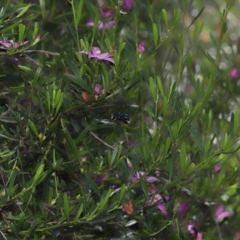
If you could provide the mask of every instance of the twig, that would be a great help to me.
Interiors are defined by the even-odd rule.
[[[34,52],[41,53],[47,56],[51,55],[54,56],[59,56],[60,54],[61,53],[47,51],[45,50],[25,50],[21,51],[18,51],[13,53],[12,55],[17,54],[31,53]],[[6,51],[7,52],[0,52],[0,55],[8,55],[10,54]]]
[[[4,240],[7,240],[7,237],[3,234],[4,233],[0,231],[1,234]]]
[[[214,216],[212,216],[217,227],[217,231],[219,236],[219,240],[223,240],[223,238],[220,227],[218,223],[214,218]]]
[[[95,134],[91,131],[90,130],[90,134],[99,141],[106,146],[111,149],[114,150],[114,147],[113,147],[105,142],[101,139]]]
[[[22,52],[25,53],[29,53],[36,52],[44,54],[47,56],[52,55],[53,56],[57,56],[55,55],[59,56],[60,54],[61,53],[47,51],[45,50],[26,50]]]

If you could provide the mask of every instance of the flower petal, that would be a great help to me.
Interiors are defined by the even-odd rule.
[[[147,175],[146,180],[148,183],[152,183],[158,181],[159,181],[159,179],[153,176],[148,176]]]
[[[165,205],[162,203],[161,203],[157,205],[157,208],[161,211],[164,216],[168,215],[167,214],[167,211]]]
[[[134,5],[134,4],[133,0],[124,0],[121,7],[126,10],[130,10],[133,9]]]
[[[202,232],[198,232],[197,235],[196,240],[202,240],[203,238],[203,233]]]
[[[84,50],[78,52],[84,54],[89,54],[89,52]]]
[[[100,48],[96,47],[92,47],[92,54],[95,55],[100,55],[101,53]]]

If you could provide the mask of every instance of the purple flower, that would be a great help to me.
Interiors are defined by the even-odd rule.
[[[222,167],[218,165],[217,165],[215,166],[214,167],[213,173],[214,172],[215,173],[219,173],[220,172]]]
[[[116,23],[116,21],[114,20],[106,22],[105,23],[99,20],[98,23],[98,30],[103,30],[110,29],[114,27],[115,27]],[[87,22],[86,26],[93,27],[94,25],[94,23],[92,19],[91,19]]]
[[[144,40],[141,40],[139,43],[138,48],[138,52],[142,53],[143,52],[145,51],[145,44]]]
[[[190,223],[187,225],[187,229],[189,233],[193,236],[196,236],[197,232],[197,231],[196,227],[194,223]]]
[[[223,205],[218,205],[215,210],[214,215],[216,223],[217,222],[221,222],[226,218],[230,216],[231,214],[230,212],[225,210]]]
[[[101,0],[97,0],[97,5],[100,6],[102,5],[102,1]]]
[[[142,176],[146,173],[142,171],[137,171],[131,179],[133,183],[134,182],[140,179],[140,176]],[[149,183],[156,182],[154,181],[159,181],[159,179],[153,176],[146,176],[146,181]]]
[[[161,201],[163,201],[163,199],[161,195],[159,194],[157,194],[152,196],[144,203],[147,205],[153,205]]]
[[[203,238],[203,233],[202,232],[198,232],[197,235],[196,240],[202,240]]]
[[[101,85],[97,83],[94,88],[94,93],[95,95],[100,96],[101,94]]]
[[[233,67],[230,71],[229,76],[230,74],[230,77],[234,79],[238,79],[240,75],[240,73],[238,69],[239,68]]]
[[[27,42],[29,41],[25,41],[22,43],[18,43],[11,40],[12,41],[0,41],[0,45],[4,46],[6,48],[11,48],[11,47],[15,49],[16,49],[21,46],[23,46],[29,43]]]
[[[203,234],[202,232],[198,232],[197,228],[195,224],[196,223],[190,223],[187,225],[187,229],[190,234],[192,237],[196,237],[196,240],[202,240],[203,238]]]
[[[106,179],[106,175],[104,174],[100,174],[95,178],[94,182],[97,183],[101,183]]]
[[[128,11],[129,10],[133,9],[134,5],[134,1],[132,0],[123,0],[123,2],[121,6],[123,9]]]
[[[100,7],[100,13],[103,18],[107,18],[113,16],[115,13],[115,9],[111,7],[107,7],[104,6]]]
[[[152,194],[157,192],[158,190],[155,186],[155,185],[150,183],[149,185],[148,183],[148,194]]]
[[[132,163],[128,158],[127,161],[127,166],[130,168],[132,168],[133,164]]]
[[[178,208],[178,212],[181,219],[184,219],[185,216],[187,211],[189,210],[189,206],[188,202],[181,202],[183,203],[179,204]]]
[[[147,205],[156,205],[154,204],[158,203],[157,207],[165,217],[167,214],[167,212],[165,204],[163,203],[163,199],[161,195],[159,194],[155,194],[157,195],[153,195],[144,203]]]
[[[94,58],[99,60],[108,61],[114,64],[115,63],[112,57],[112,54],[108,53],[101,53],[100,49],[97,47],[92,47],[92,52],[82,51],[78,52],[80,53],[87,54],[88,56],[88,58]]]
[[[157,205],[157,208],[161,211],[164,216],[168,215],[167,214],[167,211],[165,205],[162,203],[161,203]]]

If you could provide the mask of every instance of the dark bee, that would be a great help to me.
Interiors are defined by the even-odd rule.
[[[111,120],[115,121],[115,120],[125,123],[125,124],[129,124],[130,122],[130,118],[128,114],[117,112],[119,113],[115,113],[111,116]]]

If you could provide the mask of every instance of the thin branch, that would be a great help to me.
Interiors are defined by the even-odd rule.
[[[99,141],[106,146],[111,149],[114,150],[114,147],[113,147],[105,142],[101,139],[95,134],[91,131],[90,130],[90,134]]]
[[[55,55],[59,56],[60,54],[61,53],[47,51],[45,50],[25,50],[21,51],[15,52],[12,54],[10,55],[19,54],[30,53],[34,52],[41,53],[47,56],[51,55],[53,56],[57,56]],[[0,55],[8,55],[10,54],[6,51],[7,52],[0,52]]]
[[[57,56],[55,55],[59,56],[60,54],[61,53],[47,51],[43,50],[26,50],[22,52],[25,53],[29,53],[36,52],[44,54],[47,56],[52,55],[53,56]]]

